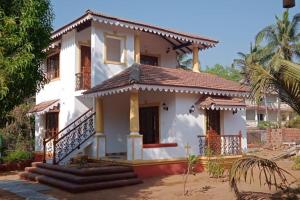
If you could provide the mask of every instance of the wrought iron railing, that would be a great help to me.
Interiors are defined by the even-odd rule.
[[[49,138],[43,138],[43,162],[45,163],[47,159],[52,159],[53,164],[57,164],[77,149],[79,149],[82,144],[95,134],[94,125],[95,112],[92,111],[92,109],[90,109],[84,113],[79,117],[63,129],[56,134]]]
[[[242,154],[241,138],[242,138],[241,132],[240,132],[236,135],[219,135],[213,132],[208,132],[207,135],[203,136],[198,136],[199,142],[199,154],[202,155],[238,155]]]
[[[91,87],[91,74],[89,73],[76,73],[75,75],[76,81],[75,90],[83,90],[90,89]]]

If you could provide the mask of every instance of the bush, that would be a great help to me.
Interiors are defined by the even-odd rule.
[[[207,166],[208,171],[209,175],[215,178],[219,178],[223,176],[225,170],[221,159],[217,159],[219,160],[209,160]]]
[[[296,170],[300,170],[300,156],[296,156],[293,160],[294,160],[294,163],[292,169]]]
[[[274,128],[278,128],[278,124],[276,123],[275,123],[268,121],[262,121],[258,122],[258,128],[261,129]]]
[[[286,122],[285,127],[290,128],[300,128],[300,115],[299,115],[293,119],[290,120]]]
[[[20,161],[32,159],[32,154],[29,152],[18,150],[14,151],[12,151],[7,153],[7,154],[8,155],[3,158],[4,162],[10,163],[11,162],[18,162]]]

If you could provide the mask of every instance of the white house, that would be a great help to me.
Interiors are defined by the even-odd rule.
[[[272,123],[277,124],[281,121],[282,125],[284,125],[284,124],[295,116],[295,114],[293,110],[289,105],[284,102],[281,102],[277,94],[270,92],[266,94],[265,94],[263,99],[262,99],[260,103],[257,103],[249,99],[246,99],[246,112],[247,128],[250,129],[256,129],[258,125],[259,122],[267,121]]]
[[[201,36],[176,31],[169,29],[92,12],[88,10],[84,15],[52,33],[52,43],[47,50],[49,56],[44,68],[50,81],[36,96],[36,105],[31,111],[35,116],[35,137],[35,151],[45,153],[45,159],[53,159],[54,164],[67,162],[69,158],[81,152],[94,159],[114,159],[123,160],[127,162],[173,160],[184,158],[190,154],[202,156],[206,148],[210,148],[215,154],[236,155],[247,149],[246,132],[246,107],[244,99],[248,93],[248,88],[231,81],[201,71],[198,54],[199,50],[204,51],[215,46],[218,41]],[[193,57],[193,71],[188,71],[178,68],[177,55],[191,53]]]

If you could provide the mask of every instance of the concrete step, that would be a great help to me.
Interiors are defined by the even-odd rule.
[[[28,172],[22,172],[21,174],[20,172],[20,177],[24,179],[34,181],[45,184],[60,188],[61,189],[74,193],[84,192],[86,191],[104,189],[110,188],[121,187],[137,184],[142,183],[141,179],[136,178],[124,179],[109,181],[90,183],[84,183],[78,184],[58,179],[44,175]]]
[[[32,163],[32,165],[33,167],[49,169],[49,170],[53,170],[67,173],[82,176],[88,176],[104,174],[115,174],[127,172],[133,172],[133,171],[132,167],[124,166],[105,166],[101,167],[83,168],[80,169],[76,168],[66,167],[59,165],[54,165],[46,163],[40,163],[34,162],[36,163]]]
[[[27,167],[26,166],[25,171],[26,172],[37,174],[44,175],[54,178],[70,182],[79,184],[83,183],[89,183],[100,182],[116,180],[124,179],[137,178],[136,174],[133,171],[129,172],[118,173],[106,174],[95,175],[83,176],[76,175],[64,172],[51,170],[51,169],[36,167]]]

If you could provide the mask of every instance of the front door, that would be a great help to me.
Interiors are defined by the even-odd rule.
[[[91,88],[91,48],[88,46],[81,46],[81,73],[82,79],[81,84],[82,82],[82,88],[80,89],[87,89]]]
[[[146,144],[158,144],[159,142],[159,107],[143,107],[139,109],[139,116],[140,134],[144,135],[143,136],[143,143]]]
[[[207,140],[208,144],[207,144],[210,151],[215,155],[217,155],[221,153],[221,146],[220,127],[220,111],[218,110],[207,110],[207,125],[206,123],[207,131]]]
[[[46,114],[46,138],[52,137],[53,136],[58,133],[58,124],[59,116],[59,112],[49,112],[47,113]]]
[[[208,131],[213,131],[219,135],[220,135],[220,111],[218,110],[207,110],[207,126],[206,126]]]

